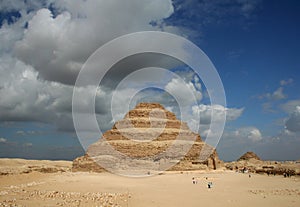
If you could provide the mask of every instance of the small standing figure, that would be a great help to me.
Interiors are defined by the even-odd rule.
[[[193,176],[192,181],[193,184],[197,184],[197,182],[195,178]]]
[[[208,182],[208,188],[210,189],[212,186],[212,182]]]

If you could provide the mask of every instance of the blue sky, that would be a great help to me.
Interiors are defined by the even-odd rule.
[[[84,153],[73,128],[71,105],[74,82],[81,67],[85,61],[96,49],[116,37],[134,32],[149,30],[170,32],[187,38],[203,50],[214,64],[222,80],[226,94],[227,106],[219,107],[220,113],[227,110],[229,118],[217,149],[221,159],[228,160],[236,159],[246,151],[254,151],[264,159],[289,160],[300,160],[300,99],[299,90],[300,86],[299,39],[300,3],[296,1],[270,1],[224,0],[208,1],[186,0],[172,0],[150,1],[146,0],[116,1],[99,1],[95,2],[78,0],[73,1],[47,0],[16,1],[12,0],[0,5],[0,140],[0,157],[19,157],[35,159],[72,159]],[[109,84],[103,86],[97,98],[98,103],[96,107],[98,121],[102,130],[108,130],[112,124],[108,101],[113,91],[112,85],[129,72],[132,65],[133,60],[120,63],[123,73],[117,73],[118,67],[108,76]],[[197,81],[193,73],[183,67],[174,67],[174,62],[146,55],[140,60],[146,67],[148,62],[157,61],[183,77],[186,82],[199,97],[197,109],[205,120],[209,110],[205,86],[201,80]],[[168,96],[160,91],[146,90],[137,96],[136,100],[150,100],[151,96],[176,113],[176,107]],[[165,87],[176,90],[176,80],[166,80]],[[199,131],[204,139],[208,131],[207,125],[202,124]],[[192,113],[187,121],[192,129]],[[122,92],[125,99],[129,88]],[[202,86],[197,88],[197,82]]]

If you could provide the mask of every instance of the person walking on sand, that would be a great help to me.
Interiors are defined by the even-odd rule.
[[[212,182],[208,182],[208,188],[209,190],[212,186]]]

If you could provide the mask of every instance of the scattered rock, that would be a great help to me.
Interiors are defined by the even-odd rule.
[[[124,206],[127,202],[126,198],[130,198],[130,193],[93,193],[89,192],[85,193],[75,192],[53,191],[44,191],[36,190],[30,191],[12,190],[3,192],[6,197],[10,197],[19,193],[23,193],[23,197],[19,200],[42,200],[45,202],[50,204],[53,203],[53,206],[80,206],[80,203],[85,203],[85,206],[93,206],[98,205],[106,207],[117,207]],[[17,199],[12,197],[12,198],[0,199],[0,207],[5,206],[22,206]]]

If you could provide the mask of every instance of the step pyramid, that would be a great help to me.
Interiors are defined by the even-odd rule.
[[[181,121],[176,118],[175,114],[167,110],[160,103],[139,103],[134,109],[129,111],[122,120],[117,121],[111,129],[104,133],[100,139],[89,147],[85,155],[81,157],[77,158],[73,161],[73,171],[84,171],[101,172],[105,170],[120,174],[133,175],[150,174],[168,170],[176,170],[180,171],[187,170],[203,170],[216,169],[222,166],[223,162],[219,160],[216,150],[202,141],[200,135],[191,131],[186,123]]]

